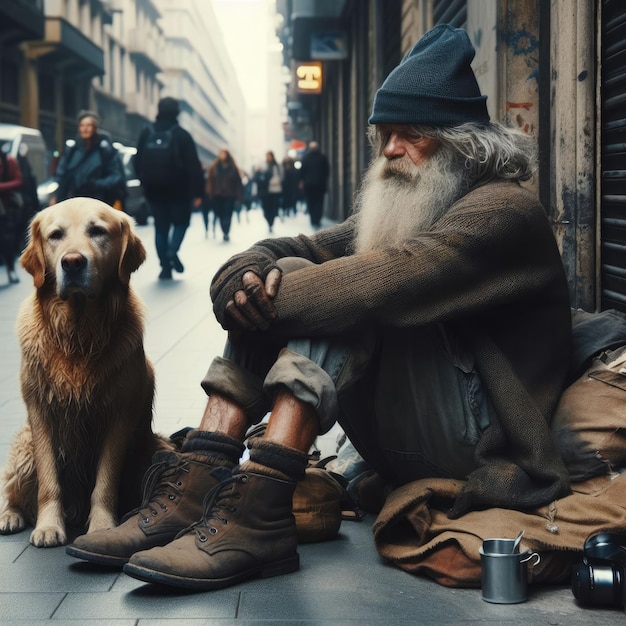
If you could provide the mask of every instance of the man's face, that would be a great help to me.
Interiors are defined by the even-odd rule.
[[[388,161],[393,161],[408,158],[415,166],[419,166],[425,163],[434,153],[437,149],[438,145],[434,139],[425,137],[417,133],[408,125],[386,125],[379,125],[379,131],[383,140],[383,154]]]
[[[450,148],[429,137],[425,137],[407,125],[381,125],[376,128],[374,148],[376,155],[365,175],[355,206],[360,215],[357,228],[356,251],[360,252],[402,246],[411,239],[429,230],[447,211],[454,201],[462,195],[465,184],[465,166]]]
[[[88,140],[94,137],[96,133],[97,129],[97,125],[95,121],[92,117],[85,117],[80,120],[78,127],[79,135],[83,140]]]

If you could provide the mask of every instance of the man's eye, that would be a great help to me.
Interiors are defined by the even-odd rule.
[[[408,134],[407,135],[407,139],[412,143],[417,143],[423,140],[424,139],[424,135],[418,132],[412,132]]]

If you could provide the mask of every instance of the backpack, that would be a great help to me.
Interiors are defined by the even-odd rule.
[[[164,130],[156,130],[154,126],[141,147],[141,153],[139,178],[145,187],[166,187],[174,183],[178,180],[182,168],[181,166],[177,142],[173,131],[176,125]]]

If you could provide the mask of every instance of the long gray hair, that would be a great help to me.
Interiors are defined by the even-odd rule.
[[[537,168],[537,150],[534,138],[522,131],[510,128],[498,123],[492,123],[485,125],[468,123],[454,127],[430,127],[411,125],[407,130],[411,135],[432,138],[456,154],[466,170],[465,178],[471,186],[485,183],[495,179],[523,181],[529,180]],[[382,131],[380,126],[369,126],[368,136],[374,151],[372,158],[376,158],[382,154],[388,137]]]

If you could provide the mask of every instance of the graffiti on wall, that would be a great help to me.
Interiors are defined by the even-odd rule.
[[[505,33],[505,41],[509,57],[508,70],[514,72],[515,78],[526,83],[532,82],[536,91],[538,83],[538,64],[539,40],[530,31],[523,27]],[[526,98],[518,100],[514,98],[506,101],[506,115],[510,122],[527,133],[534,133],[536,120],[536,103]]]

